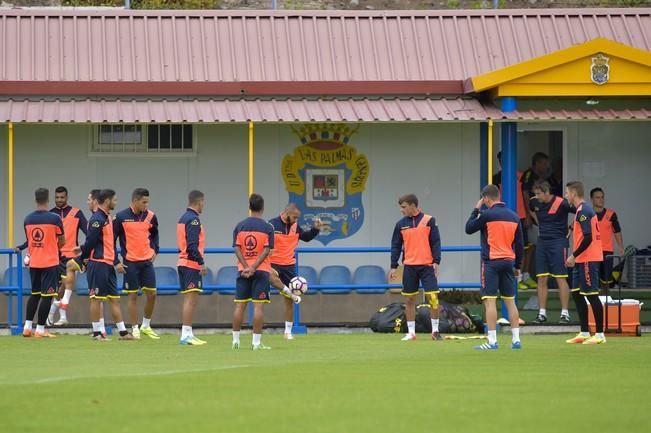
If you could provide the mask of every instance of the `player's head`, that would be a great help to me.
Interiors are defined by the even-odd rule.
[[[87,204],[89,211],[94,212],[97,210],[99,197],[100,189],[92,189],[89,193],[87,199]]]
[[[419,202],[417,196],[413,194],[406,194],[398,198],[398,202],[401,212],[405,216],[414,216],[418,214],[419,210],[418,206]]]
[[[143,212],[147,210],[149,205],[149,191],[144,188],[137,188],[133,191],[131,200],[133,209],[138,213]]]
[[[188,207],[189,207],[195,210],[199,213],[202,213],[204,207],[205,201],[205,197],[204,193],[198,190],[192,190],[188,195]]]
[[[58,186],[55,190],[55,206],[59,208],[62,208],[66,206],[68,202],[68,191],[66,187],[64,186]]]
[[[39,188],[35,190],[35,201],[38,207],[45,207],[48,205],[49,201],[49,190],[45,188]]]
[[[111,189],[103,189],[99,192],[98,199],[98,205],[107,210],[113,210],[117,205],[117,199],[116,192]]]
[[[549,157],[544,153],[540,152],[536,152],[532,157],[531,164],[532,170],[540,176],[545,176],[549,168]]]
[[[605,203],[605,194],[602,188],[598,187],[594,188],[590,191],[590,197],[594,208],[601,209],[604,207]]]
[[[256,193],[252,193],[249,198],[249,209],[251,213],[262,214],[264,210],[264,199],[261,195]]]
[[[551,188],[550,184],[546,181],[538,181],[533,184],[532,191],[537,199],[546,203],[550,202],[554,196],[551,193]]]
[[[483,201],[486,206],[491,207],[495,203],[500,201],[500,193],[499,189],[496,185],[490,184],[482,188],[481,193],[481,197]]]
[[[289,203],[285,208],[283,213],[287,221],[290,225],[296,223],[301,214],[301,212],[297,205],[294,203]]]
[[[576,205],[583,201],[584,195],[584,186],[582,182],[578,181],[571,181],[566,184],[566,191],[565,196],[571,204]]]

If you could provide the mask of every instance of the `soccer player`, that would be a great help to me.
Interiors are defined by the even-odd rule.
[[[270,257],[272,269],[270,276],[271,285],[279,290],[284,299],[285,306],[284,311],[285,326],[284,339],[293,340],[292,330],[293,324],[293,304],[300,302],[300,297],[292,294],[288,287],[289,282],[296,276],[296,260],[295,251],[299,241],[309,242],[320,233],[321,221],[316,219],[312,228],[306,231],[299,226],[297,222],[301,212],[294,203],[289,203],[281,214],[277,217],[268,221],[274,228],[274,243],[275,247]]]
[[[481,256],[482,260],[481,277],[482,286],[481,294],[484,305],[488,330],[488,342],[474,348],[478,350],[497,350],[496,325],[497,319],[496,300],[499,293],[508,310],[512,333],[512,349],[520,349],[521,345],[519,333],[519,314],[515,301],[516,277],[520,272],[523,254],[523,239],[520,219],[516,213],[506,207],[500,200],[499,188],[492,184],[482,188],[481,197],[472,211],[465,228],[466,234],[471,234],[481,231]],[[482,205],[487,208],[482,210]]]
[[[584,202],[584,185],[577,180],[566,184],[566,197],[570,204],[576,208],[576,213],[573,230],[574,252],[566,259],[566,267],[573,267],[573,279],[572,294],[580,320],[581,332],[566,342],[573,344],[601,344],[606,342],[603,330],[603,307],[598,295],[599,291],[598,279],[599,275],[599,264],[603,259],[603,251],[599,232],[597,215],[589,204]],[[588,310],[586,297],[590,303],[595,318],[596,332],[594,336],[590,337],[588,323]]]
[[[153,211],[149,210],[149,190],[142,188],[136,188],[132,194],[131,206],[118,213],[114,221],[114,235],[120,244],[123,261],[117,265],[118,272],[125,273],[125,286],[124,290],[128,295],[128,312],[132,327],[132,334],[135,339],[140,339],[141,333],[153,339],[161,339],[151,327],[151,320],[156,300],[156,278],[153,264],[159,251],[159,241],[158,220]],[[146,302],[144,308],[142,327],[138,328],[138,319],[137,302],[139,289],[146,295]]]
[[[437,341],[442,339],[439,330],[438,276],[441,257],[441,243],[439,229],[433,216],[425,214],[418,206],[419,202],[417,197],[411,193],[398,198],[398,203],[403,217],[395,226],[392,237],[391,246],[391,269],[389,273],[390,280],[395,278],[400,257],[402,252],[404,265],[403,276],[403,289],[401,294],[405,297],[408,331],[401,341],[411,341],[416,339],[415,327],[416,299],[421,283],[431,308],[432,340]]]
[[[238,269],[240,273],[236,281],[235,305],[233,318],[232,337],[232,349],[240,349],[240,332],[246,307],[249,302],[253,303],[253,321],[252,350],[258,350],[271,349],[264,345],[261,340],[264,321],[264,305],[270,302],[269,295],[269,274],[272,269],[269,254],[274,247],[274,227],[262,218],[264,207],[264,200],[261,195],[254,193],[249,196],[249,204],[250,216],[237,224],[233,233],[233,246],[237,261]]]
[[[570,207],[569,203],[562,198],[551,194],[551,185],[546,181],[537,181],[532,188],[535,195],[530,202],[530,209],[534,214],[539,227],[539,236],[536,244],[535,255],[538,285],[537,289],[539,308],[539,313],[532,323],[541,324],[547,322],[546,308],[548,295],[548,277],[554,277],[558,286],[561,306],[560,324],[566,324],[570,322],[570,318],[568,309],[569,299],[568,273],[565,264],[568,246],[567,231],[567,224]]]
[[[58,216],[48,211],[49,197],[49,191],[44,188],[40,188],[35,191],[36,210],[28,215],[24,221],[24,230],[26,235],[30,257],[29,265],[32,288],[32,292],[27,304],[26,319],[23,331],[23,336],[40,338],[47,337],[54,338],[45,328],[47,317],[53,297],[56,296],[58,281],[59,249],[65,245],[64,227],[62,221]],[[38,315],[36,333],[32,331],[33,320],[38,309]]]
[[[527,202],[535,196],[532,189],[535,182],[546,178],[549,167],[549,158],[545,153],[537,152],[532,156],[531,167],[524,172],[521,179],[521,187],[525,202]],[[527,217],[521,220],[525,247],[525,253],[522,266],[522,280],[517,287],[523,291],[530,288],[537,288],[537,282],[531,278],[530,271],[534,250],[533,246],[530,241],[528,232],[532,224],[532,214],[528,213]]]
[[[204,261],[205,233],[199,217],[204,208],[205,196],[203,192],[194,190],[189,193],[187,211],[182,215],[177,224],[177,241],[180,252],[177,264],[181,291],[184,297],[182,311],[182,324],[180,344],[185,345],[203,345],[207,342],[194,336],[192,327],[194,310],[198,299],[198,295],[202,292],[202,277],[206,275],[207,269]]]
[[[601,238],[603,253],[603,260],[600,265],[600,280],[602,287],[609,288],[613,282],[612,276],[614,247],[613,249],[613,236],[617,244],[617,254],[621,257],[624,253],[624,246],[622,233],[617,214],[614,210],[605,208],[605,195],[602,188],[598,187],[590,190],[590,195],[594,211],[596,212],[598,220],[598,226]]]
[[[60,319],[52,325],[56,326],[63,326],[68,324],[67,315],[67,311],[75,284],[76,268],[74,265],[72,270],[68,270],[67,265],[69,261],[76,257],[73,253],[74,248],[79,245],[79,238],[78,236],[80,231],[86,236],[88,223],[83,213],[80,209],[70,206],[68,202],[68,189],[64,186],[60,186],[55,189],[55,207],[49,211],[60,216],[63,222],[64,230],[66,237],[66,242],[61,251],[61,262],[59,267],[63,296],[60,301],[53,300],[48,319],[49,324],[53,322],[55,313],[59,309]]]
[[[90,299],[90,314],[93,331],[93,338],[98,341],[105,341],[109,340],[101,333],[100,319],[103,301],[109,301],[112,317],[118,329],[121,340],[134,340],[133,336],[127,332],[123,319],[119,301],[120,297],[117,287],[116,271],[114,267],[117,263],[112,222],[110,212],[116,208],[117,200],[115,191],[110,189],[102,189],[98,195],[98,207],[90,219],[85,243],[81,246],[74,249],[75,254],[81,253],[81,261],[88,260],[87,269],[87,275]]]

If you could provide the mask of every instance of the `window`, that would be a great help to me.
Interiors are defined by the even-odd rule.
[[[92,152],[104,154],[109,153],[113,154],[154,153],[166,154],[187,153],[194,153],[195,149],[193,125],[185,124],[151,124],[147,125],[133,124],[107,124],[98,126],[93,144]]]

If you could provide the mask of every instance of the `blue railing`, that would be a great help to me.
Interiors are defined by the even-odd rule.
[[[9,269],[17,266],[16,281],[13,281],[14,274],[10,271],[8,284],[0,286],[0,292],[5,292],[9,298],[8,324],[13,333],[19,333],[23,322],[22,304],[23,290],[23,272],[26,271],[23,266],[21,253],[17,253],[11,249],[0,249],[0,254],[8,255]],[[322,247],[305,247],[296,249],[297,269],[300,263],[301,256],[305,254],[329,254],[390,253],[390,247],[334,247],[330,248]],[[366,284],[362,285],[350,284],[327,285],[313,284],[309,287],[314,291],[329,290],[350,290],[359,288],[384,290],[402,288],[401,284],[388,284]],[[438,286],[442,289],[480,289],[480,282],[440,282]],[[480,246],[443,246],[441,252],[450,253],[481,252]],[[210,292],[216,291],[235,290],[235,281],[231,284],[204,284],[203,288]],[[294,333],[306,332],[305,327],[300,325],[300,304],[294,307]],[[233,254],[233,248],[205,248],[205,254]],[[158,285],[158,289],[162,291],[170,291],[179,290],[179,286],[171,285]],[[161,248],[158,254],[178,254],[178,248]],[[16,323],[13,322],[13,298],[15,294],[16,300]]]

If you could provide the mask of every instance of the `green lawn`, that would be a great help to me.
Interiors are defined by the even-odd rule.
[[[651,418],[648,408],[651,391],[651,345],[648,337],[611,337],[605,346],[572,346],[564,343],[566,336],[523,336],[523,351],[511,351],[507,334],[498,337],[503,348],[493,353],[471,350],[476,341],[433,342],[422,336],[416,342],[401,342],[398,335],[357,334],[349,335],[306,335],[287,343],[278,334],[263,337],[273,351],[230,350],[230,335],[207,336],[208,345],[196,347],[179,346],[177,336],[166,335],[159,341],[97,343],[84,336],[65,336],[49,341],[0,336],[0,432],[94,432],[185,432],[301,432],[374,433],[397,432],[627,432],[648,432]],[[244,335],[242,342],[248,345],[251,335]]]

